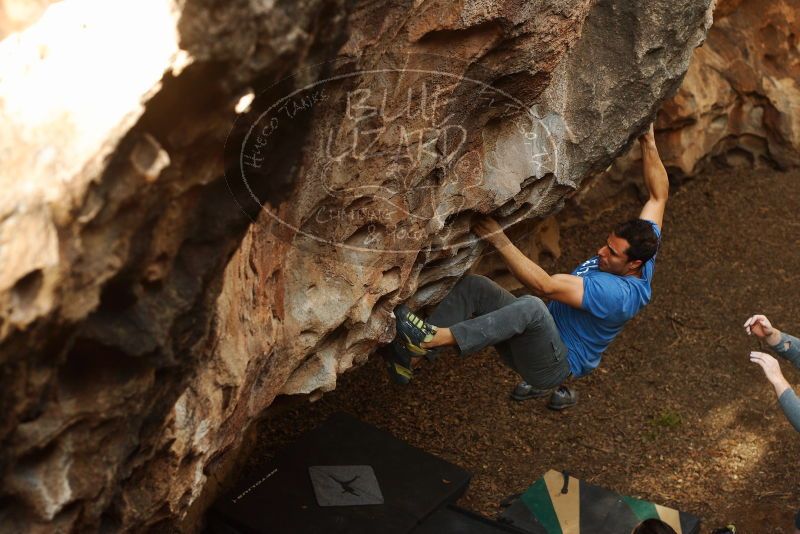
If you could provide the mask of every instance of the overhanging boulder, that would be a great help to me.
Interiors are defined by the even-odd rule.
[[[548,216],[589,176],[607,167],[649,123],[660,103],[676,89],[710,23],[709,0],[661,0],[634,7],[630,2],[574,0],[391,4],[313,0],[295,3],[195,0],[106,3],[95,0],[66,0],[52,5],[36,23],[0,43],[3,64],[0,179],[5,188],[0,205],[0,290],[4,423],[0,424],[3,524],[24,531],[175,528],[226,454],[240,446],[244,429],[280,394],[319,393],[335,388],[336,377],[392,337],[389,308],[408,297],[415,306],[435,302],[475,261],[482,249],[467,232],[474,213],[494,213],[505,222]],[[269,129],[282,112],[285,128]]]

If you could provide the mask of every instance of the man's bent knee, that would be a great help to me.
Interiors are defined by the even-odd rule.
[[[480,294],[491,288],[493,289],[499,287],[495,282],[485,276],[472,274],[468,274],[457,283],[456,287],[471,294]]]
[[[472,274],[468,274],[462,278],[462,280],[458,283],[473,286],[488,285],[495,284],[490,279],[484,276],[480,275]]]
[[[540,298],[530,295],[523,295],[517,298],[517,300],[527,313],[530,313],[532,318],[539,316],[545,313],[549,313],[547,306]]]
[[[529,327],[537,327],[543,323],[550,314],[546,304],[540,298],[529,295],[524,295],[517,298],[515,305],[519,307],[519,310]]]

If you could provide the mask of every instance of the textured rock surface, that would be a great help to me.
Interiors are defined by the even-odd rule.
[[[662,158],[672,177],[677,181],[695,175],[707,167],[765,167],[786,169],[800,165],[800,3],[796,0],[725,0],[717,3],[714,23],[703,46],[697,49],[682,85],[676,96],[663,104],[657,123],[657,138]],[[639,151],[634,149],[614,163],[610,171],[582,190],[575,200],[592,210],[622,189],[641,183]]]
[[[661,155],[674,183],[689,178],[708,168],[754,167],[788,169],[800,165],[800,3],[796,0],[723,0],[716,3],[714,23],[703,46],[696,49],[688,71],[677,94],[663,104],[658,115],[656,137]],[[577,209],[572,211],[587,217],[595,217],[614,204],[622,192],[633,189],[643,196],[640,151],[635,147],[615,161],[609,170],[586,181],[570,201]],[[556,216],[543,224],[536,222],[520,225],[514,229],[520,243],[534,258],[540,251],[559,255],[559,228],[579,222],[569,217]],[[505,272],[504,266],[494,258],[480,264],[477,270],[503,278],[505,286],[512,289],[520,287],[518,282]]]
[[[768,2],[750,0],[730,1],[720,3],[705,46],[696,50],[694,60],[678,95],[664,106],[660,124],[665,130],[662,138],[665,155],[672,171],[684,175],[694,175],[703,164],[711,163],[733,166],[767,165],[786,169],[800,164],[800,20],[800,3],[796,0],[776,0]]]
[[[1,144],[0,257],[0,366],[3,378],[0,525],[22,531],[173,528],[229,453],[241,442],[243,431],[279,394],[319,393],[335,388],[336,377],[393,336],[387,310],[408,297],[414,306],[432,303],[473,264],[482,247],[468,238],[469,218],[476,213],[494,213],[506,221],[550,215],[585,178],[606,168],[647,124],[662,101],[675,91],[710,22],[707,0],[661,0],[639,7],[622,0],[374,3],[313,0],[303,2],[131,1],[67,0],[53,5],[34,25],[0,43]],[[222,147],[236,117],[238,121],[223,158]]]

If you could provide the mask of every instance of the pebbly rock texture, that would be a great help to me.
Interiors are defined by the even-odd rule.
[[[677,94],[662,104],[656,124],[656,137],[662,159],[674,183],[693,177],[704,170],[749,167],[789,170],[800,163],[800,3],[796,0],[720,0],[716,5],[713,24],[702,47],[696,49],[688,71]],[[640,150],[635,147],[617,160],[608,170],[585,181],[580,191],[570,197],[571,215],[560,214],[544,222],[534,221],[519,225],[514,230],[519,245],[534,258],[541,252],[559,256],[559,228],[599,217],[605,209],[611,208],[624,191],[635,190],[643,199]],[[521,287],[496,258],[480,264],[478,270],[500,279],[507,288],[516,289]],[[614,221],[608,221],[609,230]]]
[[[0,367],[2,374],[0,525],[13,532],[174,530],[219,468],[241,443],[245,429],[280,394],[320,394],[335,387],[337,375],[363,361],[393,334],[389,310],[405,299],[414,307],[434,303],[478,258],[483,247],[468,232],[472,215],[491,212],[506,223],[549,216],[589,177],[605,169],[650,122],[660,104],[675,92],[710,23],[709,0],[660,0],[637,6],[626,0],[520,0],[384,3],[313,0],[294,2],[191,0],[65,0],[50,6],[36,23],[0,42],[0,116],[3,196],[0,200]]]
[[[768,166],[786,169],[800,165],[800,3],[796,0],[775,0],[767,2],[752,0],[728,0],[719,3],[715,15],[715,21],[704,47],[698,49],[679,93],[664,106],[659,125],[665,129],[661,139],[670,170],[679,175],[692,176],[705,164],[736,166]]]
[[[800,3],[796,0],[723,0],[718,2],[714,14],[715,21],[703,46],[697,49],[680,90],[661,107],[657,123],[657,140],[662,158],[674,182],[689,178],[708,168],[757,167],[788,169],[800,165],[800,20]],[[633,150],[616,161],[611,169],[582,190],[573,200],[586,210],[595,212],[604,202],[632,184],[638,187],[641,182],[639,150]]]

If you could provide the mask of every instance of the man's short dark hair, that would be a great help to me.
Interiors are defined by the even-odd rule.
[[[651,259],[657,252],[659,245],[659,240],[651,223],[645,220],[636,218],[626,221],[616,226],[613,231],[615,235],[628,241],[629,247],[626,253],[630,261],[640,260],[644,263]]]

